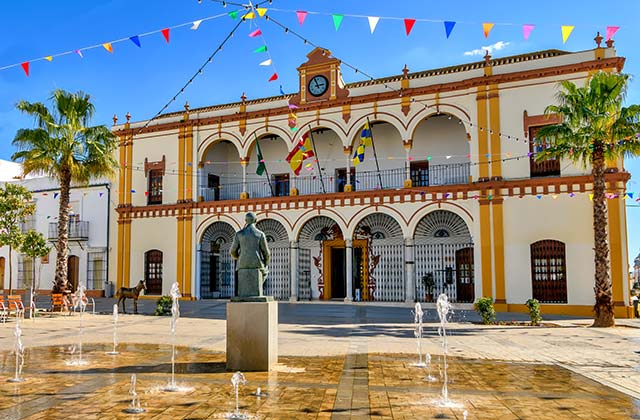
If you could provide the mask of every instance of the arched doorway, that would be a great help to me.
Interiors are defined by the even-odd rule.
[[[354,233],[353,250],[353,283],[360,286],[363,300],[390,301],[404,301],[405,297],[404,262],[404,244],[402,230],[398,222],[390,216],[382,213],[373,213],[362,219],[357,225]]]
[[[474,301],[474,277],[473,244],[469,229],[461,217],[452,212],[444,210],[435,210],[422,218],[416,228],[414,236],[415,240],[416,282],[416,300],[421,301],[434,300],[442,293],[446,293],[450,301],[470,303]]]
[[[145,252],[144,271],[144,275],[146,287],[145,295],[162,295],[163,275],[163,255],[162,251],[156,249]]]
[[[68,286],[71,291],[76,291],[78,286],[79,276],[79,257],[72,255],[68,257],[68,269],[67,278]]]
[[[203,235],[200,247],[200,296],[202,299],[223,298],[229,298],[235,296],[235,266],[230,254],[230,248],[235,235],[235,231],[231,225],[225,222],[217,221],[208,226]]]
[[[222,140],[209,146],[204,155],[199,172],[199,195],[203,201],[212,201],[238,199],[243,188],[242,181],[242,167],[240,163],[240,158],[238,150],[232,142],[227,140]]]
[[[316,216],[305,223],[302,227],[299,234],[299,259],[298,263],[299,283],[298,296],[302,299],[310,299],[314,298],[325,299],[344,299],[346,292],[346,276],[345,243],[341,229],[335,221],[325,216]]]
[[[283,225],[275,219],[263,219],[256,222],[256,227],[265,233],[270,251],[271,255],[271,261],[269,265],[269,272],[264,285],[264,295],[271,296],[278,300],[288,300],[291,295],[290,290],[290,250],[287,232]]]

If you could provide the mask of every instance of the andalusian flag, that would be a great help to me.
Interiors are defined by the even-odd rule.
[[[258,164],[256,171],[256,174],[262,176],[266,169],[266,166],[261,151],[258,140],[256,137],[257,156]]]
[[[309,135],[308,131],[299,141],[286,158],[286,161],[289,162],[291,168],[293,172],[297,175],[299,175],[304,160],[314,156],[312,144]]]

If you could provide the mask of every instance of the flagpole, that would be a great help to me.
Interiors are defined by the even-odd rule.
[[[383,186],[380,172],[379,163],[376,152],[374,139],[373,135],[372,126],[369,120],[369,117],[367,117],[367,123],[369,127],[369,132],[371,136],[371,142],[378,175],[380,189],[383,189]]]
[[[271,196],[273,197],[275,196],[273,186],[270,179],[266,164],[264,161],[264,157],[262,155],[261,150],[259,146],[259,139],[258,139],[256,134],[254,132],[254,136],[256,141],[257,152],[261,152],[258,154],[262,156],[264,171],[270,188]],[[260,161],[258,161],[258,165],[260,165]]]
[[[326,191],[322,173],[321,170],[316,147],[313,134],[311,128],[309,131],[315,159],[317,164],[318,172],[320,179],[323,193],[326,194]]]

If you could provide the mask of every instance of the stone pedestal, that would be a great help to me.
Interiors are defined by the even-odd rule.
[[[234,371],[267,371],[273,368],[278,360],[278,302],[272,301],[263,302],[227,302],[227,320],[226,345],[227,369]]]

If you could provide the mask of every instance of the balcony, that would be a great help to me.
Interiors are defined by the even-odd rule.
[[[68,224],[68,240],[87,241],[89,236],[89,221],[70,221]],[[49,235],[48,233],[49,240],[57,240],[58,236],[58,223],[50,223],[49,226]]]
[[[302,176],[282,181],[253,180],[246,182],[246,190],[251,198],[263,198],[281,195],[288,195],[290,188],[294,187],[298,189],[300,195],[306,195],[322,193],[338,193],[344,190],[346,182],[346,177],[322,175],[322,178],[318,176]],[[412,169],[412,183],[414,187],[421,187],[469,184],[470,165],[468,162],[448,165],[432,165],[415,173]],[[406,177],[406,171],[403,167],[378,171],[355,172],[355,180],[352,176],[351,183],[354,191],[367,191],[403,188]],[[243,183],[228,183],[212,188],[200,188],[199,194],[203,201],[215,201],[234,200],[238,199],[243,191]]]

